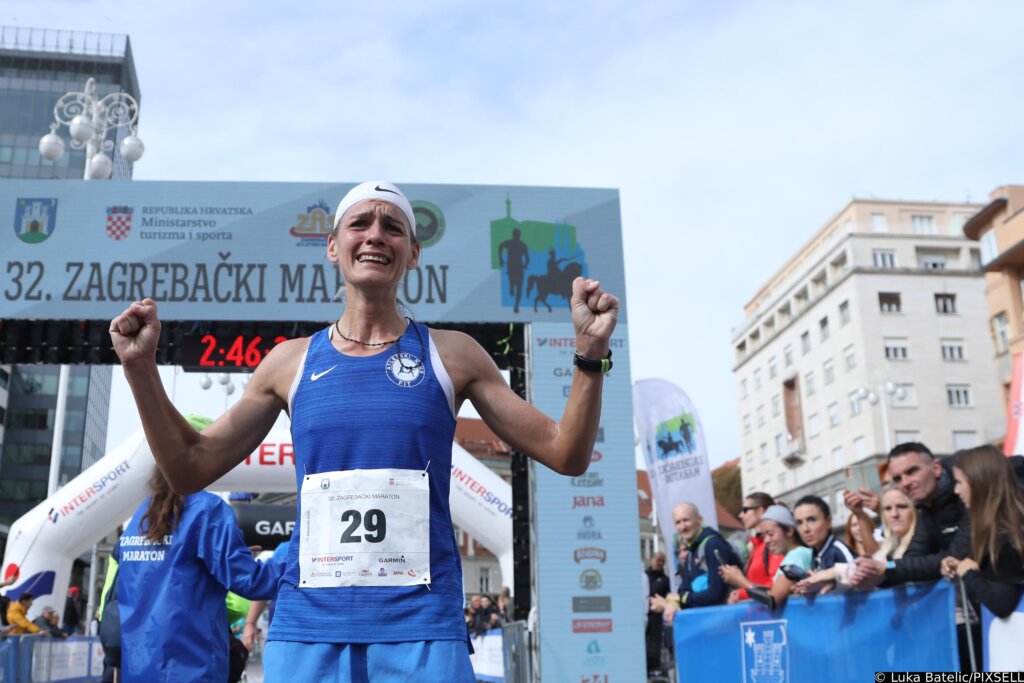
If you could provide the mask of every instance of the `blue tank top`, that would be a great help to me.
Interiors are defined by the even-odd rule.
[[[297,520],[290,545],[287,568],[282,578],[269,639],[306,642],[361,643],[468,639],[463,613],[462,569],[449,509],[451,451],[456,422],[450,404],[431,361],[429,333],[425,325],[411,322],[395,347],[373,356],[357,357],[342,354],[332,346],[327,328],[312,336],[291,400],[291,430],[295,453],[297,491],[305,475],[344,470],[395,468],[429,471],[430,558],[431,586],[349,586],[322,588],[298,588],[300,527]],[[300,495],[296,519],[302,519]],[[407,370],[420,362],[419,372]]]

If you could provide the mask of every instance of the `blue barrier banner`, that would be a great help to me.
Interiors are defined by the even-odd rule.
[[[23,636],[13,636],[0,640],[0,683],[29,683],[33,681],[47,681],[51,683],[92,683],[100,680],[103,669],[103,653],[98,637],[74,636],[67,639],[56,639],[43,636],[27,635]]]
[[[1023,595],[1014,612],[1005,619],[996,617],[986,608],[982,606],[982,618],[984,653],[984,671],[1024,671],[1024,649],[1020,648],[1024,640],[1024,597]]]
[[[947,581],[934,583],[909,585],[897,588],[835,596],[791,597],[783,609],[772,612],[755,603],[686,610],[676,615],[674,626],[675,652],[680,681],[734,681],[746,683],[818,683],[822,681],[871,681],[877,671],[959,671],[959,665],[954,610],[954,590]]]

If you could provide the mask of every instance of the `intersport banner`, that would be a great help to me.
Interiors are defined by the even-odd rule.
[[[684,391],[672,383],[661,379],[648,379],[635,382],[633,386],[633,407],[636,427],[644,453],[658,520],[667,549],[674,547],[674,527],[671,509],[682,502],[694,503],[700,511],[706,526],[717,527],[717,515],[710,469],[703,429],[697,411]]]

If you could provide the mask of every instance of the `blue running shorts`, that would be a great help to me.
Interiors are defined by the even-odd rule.
[[[263,657],[264,677],[265,683],[295,683],[303,681],[316,681],[322,683],[408,683],[413,682],[436,683],[440,681],[456,683],[472,683],[476,680],[469,657],[469,645],[464,641],[450,640],[363,644],[308,643],[274,640],[267,643]]]

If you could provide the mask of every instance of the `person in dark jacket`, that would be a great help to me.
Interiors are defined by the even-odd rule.
[[[673,520],[681,541],[689,548],[686,559],[679,569],[680,580],[676,598],[670,594],[667,600],[670,604],[678,603],[678,608],[698,607],[725,604],[729,589],[718,571],[721,564],[740,564],[731,545],[717,530],[703,526],[703,520],[697,507],[691,503],[683,503],[673,508]]]
[[[68,590],[68,594],[65,603],[63,616],[64,632],[68,635],[73,635],[78,629],[81,622],[80,611],[78,606],[79,588],[75,586],[71,586]]]
[[[884,573],[884,586],[891,586],[913,581],[932,581],[942,577],[941,562],[946,557],[965,558],[970,552],[970,525],[967,509],[955,493],[951,457],[939,461],[923,443],[909,442],[896,446],[888,455],[888,470],[894,484],[914,502],[918,519],[913,538],[903,558],[884,563],[868,556],[856,559],[858,568],[853,580],[853,585],[869,584],[872,579]]]
[[[969,594],[984,605],[998,617],[1004,618],[1013,613],[1020,600],[1024,581],[1024,496],[1011,462],[992,446],[982,446],[957,453],[954,470],[955,490],[969,510],[972,520],[971,557],[961,560],[951,557],[943,561],[943,569],[948,576],[961,576]]]
[[[648,613],[645,635],[647,669],[648,675],[661,669],[661,648],[663,636],[663,621],[660,613],[652,609]],[[651,556],[649,567],[644,571],[648,579],[649,590],[648,597],[660,596],[662,598],[666,597],[670,591],[670,580],[665,571],[666,557],[663,552],[658,552]]]

